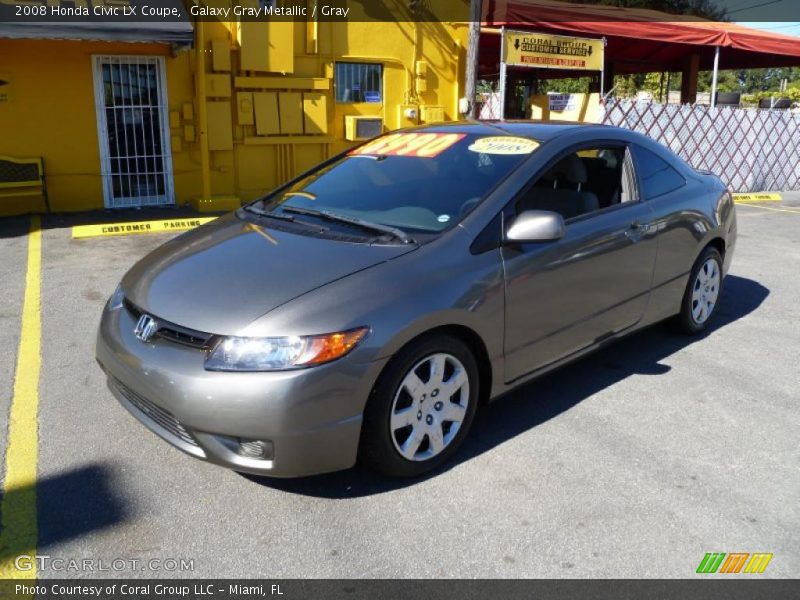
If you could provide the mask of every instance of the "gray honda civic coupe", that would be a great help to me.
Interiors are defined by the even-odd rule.
[[[416,476],[436,468],[452,457],[467,436],[479,405],[627,334],[668,318],[689,335],[706,331],[715,313],[736,242],[736,216],[731,194],[715,175],[695,170],[663,146],[637,133],[608,126],[507,121],[440,124],[389,133],[337,155],[256,201],[166,243],[133,265],[105,306],[97,339],[97,357],[116,399],[146,427],[188,455],[242,472],[279,477],[294,477],[346,469],[359,461],[391,476]]]

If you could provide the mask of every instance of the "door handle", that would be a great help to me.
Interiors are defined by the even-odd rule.
[[[648,227],[646,224],[644,225],[638,220],[634,220],[629,226],[625,233],[628,238],[635,243],[641,239],[643,233],[647,231]]]

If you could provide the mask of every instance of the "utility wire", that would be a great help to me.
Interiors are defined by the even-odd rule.
[[[784,0],[769,0],[769,1],[737,9],[731,11],[727,11],[728,15],[753,9],[754,8],[762,7],[775,4],[782,3]]]

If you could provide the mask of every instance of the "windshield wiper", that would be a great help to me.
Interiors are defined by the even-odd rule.
[[[257,208],[253,205],[244,205],[243,210],[250,212],[257,215],[275,219],[293,222],[296,221],[294,217],[290,215],[286,215],[278,213],[262,210],[264,209]]]
[[[272,211],[268,211],[258,208],[256,208],[252,205],[247,205],[243,207],[243,209],[257,215],[268,218],[273,219],[290,222],[300,225],[319,232],[324,232],[328,231],[328,228],[319,224],[312,223],[302,220],[297,220],[293,215],[279,213]]]
[[[282,205],[281,207],[283,212],[291,212],[305,215],[314,216],[331,221],[336,221],[350,224],[359,227],[363,229],[390,235],[406,244],[415,243],[415,240],[400,229],[386,225],[364,220],[357,217],[343,215],[327,210],[318,210],[292,206]]]

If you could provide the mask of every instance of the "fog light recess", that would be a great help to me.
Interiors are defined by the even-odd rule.
[[[273,455],[273,445],[271,441],[265,440],[255,440],[243,439],[239,438],[238,454],[243,457],[256,459],[267,460],[272,459]]]

